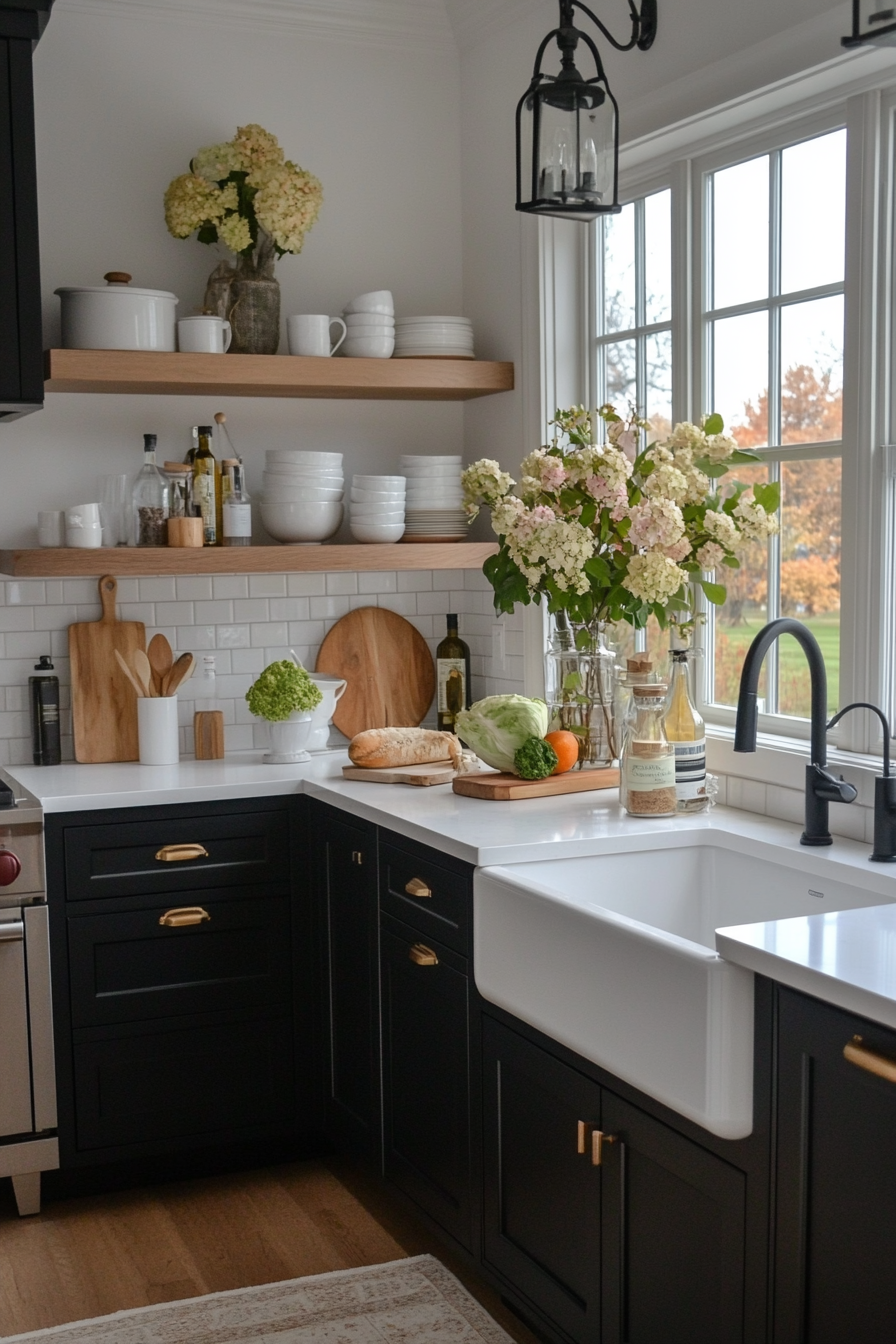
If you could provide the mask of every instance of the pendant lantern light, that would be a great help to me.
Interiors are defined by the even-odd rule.
[[[517,211],[589,221],[602,214],[619,213],[617,194],[619,132],[617,103],[609,87],[597,47],[590,36],[574,26],[574,10],[583,11],[616,50],[649,49],[655,37],[657,15],[656,0],[642,0],[640,12],[631,0],[632,35],[625,45],[616,41],[597,17],[579,0],[559,0],[560,24],[540,43],[530,84],[517,106],[516,120]],[[541,65],[546,49],[555,38],[561,54],[561,69],[557,75],[543,74]],[[586,79],[575,66],[575,54],[580,41],[589,51],[595,66],[595,74]]]
[[[852,31],[849,36],[842,38],[842,46],[850,48],[872,45],[896,45],[896,12],[889,4],[882,5],[871,0],[852,0]]]

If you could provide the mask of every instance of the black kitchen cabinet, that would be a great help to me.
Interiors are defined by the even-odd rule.
[[[878,1344],[896,1338],[896,1305],[891,1278],[896,1257],[896,1083],[890,1080],[896,1067],[896,1032],[788,989],[779,990],[778,1045],[778,1121],[774,1344]],[[868,1070],[888,1069],[889,1079]],[[843,1055],[848,1046],[855,1062]]]
[[[43,368],[36,169],[32,72],[32,50],[48,20],[53,0],[2,0],[0,7],[0,420],[13,419],[43,406]]]
[[[312,1024],[300,1021],[308,1006],[294,986],[313,978],[314,952],[295,852],[302,838],[302,800],[263,799],[230,803],[48,816],[46,842],[62,1165],[85,1166],[195,1147],[294,1138],[298,1130],[313,1125],[311,1058]]]
[[[380,1160],[381,1150],[377,871],[377,829],[362,822],[349,821],[333,809],[312,802],[309,812],[309,833],[312,843],[322,964],[321,973],[322,996],[321,1067],[323,1082],[324,1122],[328,1134],[347,1150]]]

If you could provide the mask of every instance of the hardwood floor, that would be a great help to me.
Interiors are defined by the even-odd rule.
[[[364,1171],[344,1161],[334,1160],[324,1163],[311,1161],[114,1193],[46,1202],[40,1216],[18,1218],[9,1181],[0,1181],[0,1337],[136,1307],[218,1291],[388,1261],[428,1252],[443,1262],[519,1344],[538,1344],[492,1290],[464,1269],[426,1229]]]

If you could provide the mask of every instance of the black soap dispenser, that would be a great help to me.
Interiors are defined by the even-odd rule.
[[[42,655],[34,670],[41,675],[29,676],[29,691],[34,765],[55,765],[61,763],[61,749],[59,699],[59,679],[54,673],[50,655]]]

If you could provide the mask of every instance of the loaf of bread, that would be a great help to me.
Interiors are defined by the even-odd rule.
[[[411,727],[395,727],[367,730],[356,735],[349,744],[348,751],[351,760],[356,766],[370,768],[391,768],[450,760],[457,771],[461,768],[461,747],[458,738],[450,733]]]

